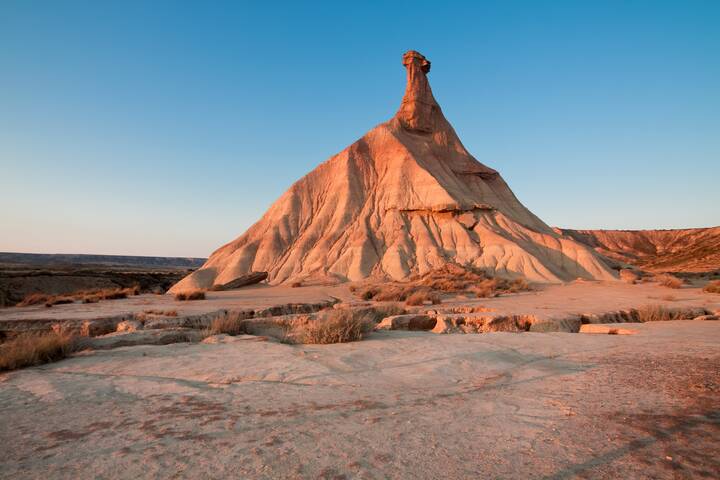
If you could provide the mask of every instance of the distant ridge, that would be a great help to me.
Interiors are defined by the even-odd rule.
[[[205,262],[205,258],[183,257],[135,256],[113,255],[71,254],[44,254],[28,253],[0,252],[0,264],[8,264],[34,266],[61,265],[114,266],[139,267],[176,268],[198,268]]]
[[[579,242],[586,244],[600,254],[624,264],[634,265],[640,268],[653,271],[690,272],[700,273],[720,270],[720,226],[706,228],[639,230],[588,230],[556,229],[560,233],[570,237]]]

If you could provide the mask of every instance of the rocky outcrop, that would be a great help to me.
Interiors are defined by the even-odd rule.
[[[370,277],[399,280],[453,263],[481,268],[498,275],[511,277],[522,276],[534,282],[562,282],[578,278],[614,280],[617,276],[591,248],[553,230],[521,204],[497,171],[477,161],[465,148],[434,98],[427,76],[431,63],[417,52],[409,51],[402,58],[407,71],[407,86],[398,112],[392,119],[377,126],[357,141],[319,166],[297,182],[274,203],[261,219],[238,238],[214,252],[204,265],[172,288],[171,292],[212,288],[254,271],[267,271],[269,284],[303,282],[317,278],[336,281],[358,280]]]
[[[213,286],[213,290],[220,291],[227,290],[231,290],[259,283],[262,281],[266,280],[268,276],[268,272],[253,272],[241,276],[227,283],[221,285],[217,285]]]

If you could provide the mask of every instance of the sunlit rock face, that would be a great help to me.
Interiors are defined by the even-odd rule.
[[[407,71],[407,85],[399,110],[392,119],[377,126],[343,151],[333,156],[295,183],[270,208],[261,219],[239,237],[215,251],[204,265],[173,287],[172,292],[223,284],[254,271],[269,272],[268,282],[275,284],[299,281],[347,281],[373,277],[399,280],[452,263],[482,268],[501,276],[523,276],[532,281],[559,282],[578,278],[614,280],[614,274],[593,250],[553,230],[521,204],[497,171],[478,162],[464,147],[433,96],[428,80],[430,62],[418,52],[410,51],[403,55],[402,62]]]

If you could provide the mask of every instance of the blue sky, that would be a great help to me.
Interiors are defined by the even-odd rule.
[[[297,179],[395,113],[403,94],[405,76],[399,57],[407,49],[418,49],[434,63],[430,77],[435,96],[469,151],[480,161],[499,170],[521,201],[550,225],[577,228],[672,228],[720,225],[720,1],[665,1],[329,2],[106,2],[0,1],[0,240],[0,251],[203,256],[242,233]]]

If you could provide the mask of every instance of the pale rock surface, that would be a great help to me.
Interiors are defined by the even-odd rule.
[[[435,320],[428,315],[422,314],[402,314],[385,317],[375,328],[378,330],[430,330],[435,326]]]
[[[520,203],[498,172],[478,162],[464,147],[435,100],[427,79],[431,63],[417,52],[409,51],[402,57],[407,73],[407,87],[399,110],[394,118],[377,126],[360,139],[319,166],[297,182],[275,202],[261,219],[238,238],[217,250],[202,267],[175,285],[170,292],[211,287],[229,282],[252,271],[266,271],[271,285],[315,278],[339,281],[376,277],[400,280],[416,273],[421,274],[450,262],[484,268],[504,276],[523,276],[534,282],[561,282],[577,278],[615,280],[615,275],[592,249],[553,230]]]

